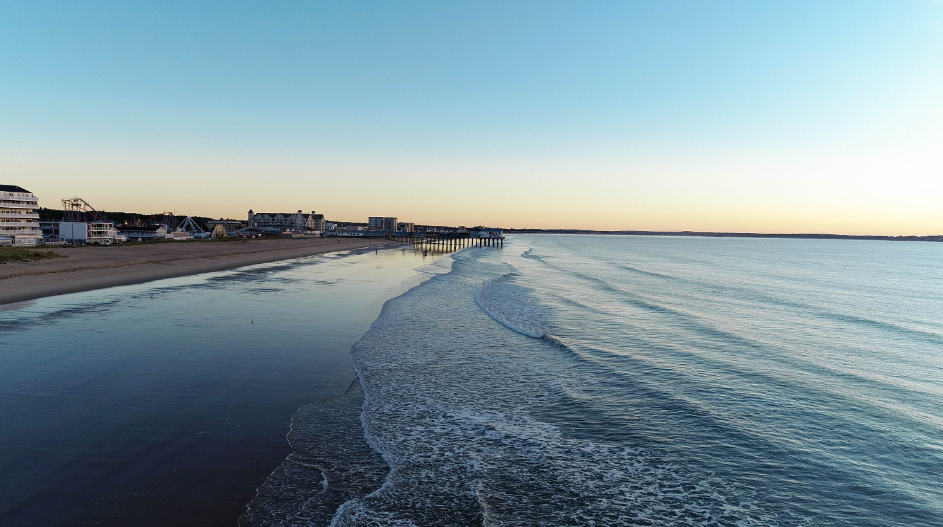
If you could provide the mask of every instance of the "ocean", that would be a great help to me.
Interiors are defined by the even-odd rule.
[[[364,390],[311,409],[293,423],[295,455],[262,486],[271,495],[246,516],[261,525],[693,525],[938,526],[943,524],[943,251],[939,244],[867,241],[537,235],[511,237],[503,248],[468,249],[451,256],[451,268],[385,304],[383,312],[350,354]],[[364,436],[349,420],[359,414]]]
[[[941,526],[943,518],[943,245],[917,242],[671,237],[513,235],[500,247],[470,248],[436,259],[400,249],[366,254],[316,258],[52,299],[0,314],[0,493],[17,502],[0,516],[3,525],[38,525],[50,506],[96,503],[74,495],[76,484],[99,501],[120,493],[117,502],[63,518],[61,525],[78,525],[139,507],[158,512],[175,497],[134,501],[123,488],[155,493],[181,460],[208,459],[184,487],[193,510],[224,485],[206,474],[214,466],[256,466],[258,492],[246,494],[240,526],[376,525],[391,526],[621,526]],[[163,452],[182,440],[200,456]],[[167,516],[147,524],[172,524],[184,516]],[[259,444],[285,445],[270,448],[259,465]],[[248,437],[264,429],[268,442]]]

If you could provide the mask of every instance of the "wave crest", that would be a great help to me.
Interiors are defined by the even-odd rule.
[[[535,338],[543,338],[549,333],[547,308],[541,305],[532,295],[532,289],[512,284],[514,273],[509,273],[486,281],[474,297],[476,303],[489,317],[508,328],[523,335]]]

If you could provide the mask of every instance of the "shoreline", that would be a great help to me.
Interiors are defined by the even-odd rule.
[[[146,245],[129,245],[101,247],[38,248],[68,257],[30,262],[11,262],[0,266],[0,305],[22,302],[52,296],[148,282],[163,279],[220,271],[253,265],[320,254],[373,247],[387,247],[397,243],[386,240],[352,240],[336,238],[318,238],[314,239],[251,239],[220,242],[216,241],[168,242]]]
[[[0,488],[0,524],[23,525],[68,523],[154,526],[237,525],[274,471],[291,466],[294,416],[326,408],[323,402],[348,392],[359,377],[350,365],[350,347],[371,327],[386,303],[424,274],[417,269],[435,259],[393,243],[339,243],[334,240],[297,247],[261,245],[271,257],[315,251],[333,256],[280,262],[234,272],[230,280],[217,281],[218,275],[168,282],[158,295],[121,294],[106,291],[43,303],[35,309],[1,308],[0,336],[9,349],[0,366],[7,379],[0,414],[12,426],[0,433],[0,440],[15,447],[3,461],[22,486]],[[363,438],[357,399],[346,397],[336,417],[334,431]],[[86,251],[100,264],[109,251]],[[217,255],[217,260],[236,261],[238,257]],[[179,254],[182,243],[166,247]],[[370,452],[362,438],[358,448]],[[89,309],[73,309],[77,301]]]

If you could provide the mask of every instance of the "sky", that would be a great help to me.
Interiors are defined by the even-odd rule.
[[[552,228],[924,235],[943,234],[943,0],[841,1],[663,1],[209,2],[0,0],[0,183],[20,185],[38,195],[42,206],[59,208],[61,199],[78,195],[102,210],[244,218],[247,211],[316,211],[338,221],[364,221],[371,215],[395,216],[418,224]]]

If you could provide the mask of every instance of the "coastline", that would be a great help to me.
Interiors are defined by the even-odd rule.
[[[0,435],[0,440],[13,447],[0,458],[18,486],[0,486],[0,524],[11,526],[60,523],[151,526],[234,525],[274,470],[291,466],[292,444],[286,441],[294,416],[325,408],[324,401],[348,394],[339,401],[345,412],[333,421],[339,434],[348,431],[363,441],[359,405],[350,383],[358,377],[350,366],[349,350],[377,318],[385,302],[421,277],[418,268],[438,259],[385,242],[376,256],[368,242],[356,246],[335,243],[302,248],[323,253],[344,250],[335,258],[304,258],[282,264],[224,273],[160,285],[158,294],[140,295],[104,290],[84,296],[82,310],[65,301],[44,303],[33,309],[0,309],[0,332],[5,348],[0,365],[0,383],[9,388],[0,395],[0,420],[10,424]]]
[[[147,282],[157,280],[224,270],[300,257],[376,246],[380,247],[396,244],[386,240],[321,238],[317,239],[236,240],[221,242],[204,241],[97,247],[41,248],[68,257],[30,262],[12,262],[0,266],[0,305],[65,294]]]

